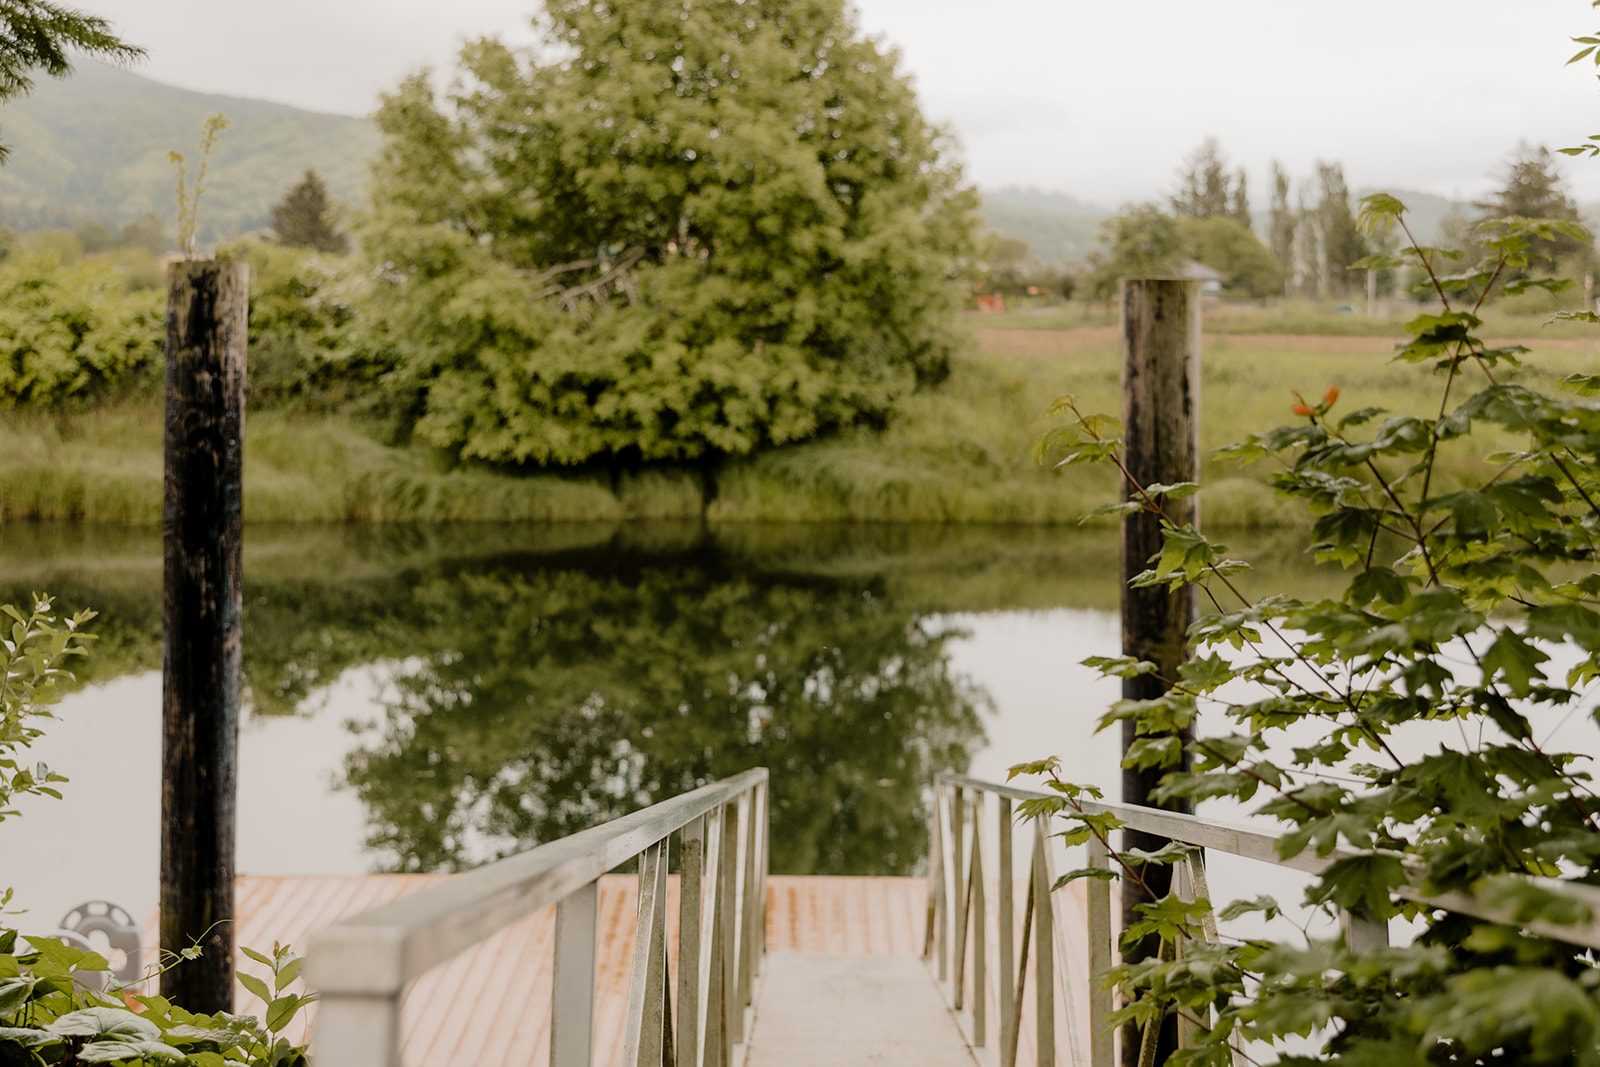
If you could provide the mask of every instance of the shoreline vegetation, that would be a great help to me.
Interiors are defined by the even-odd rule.
[[[1101,470],[1061,472],[1032,458],[1032,443],[1050,423],[1044,411],[1053,399],[1070,391],[1085,410],[1118,412],[1118,347],[1113,310],[1098,304],[964,317],[971,341],[943,384],[911,395],[885,430],[852,430],[821,440],[710,464],[515,470],[463,463],[423,444],[387,445],[385,426],[345,415],[270,408],[246,414],[244,510],[248,522],[430,523],[677,520],[709,522],[870,522],[1068,525],[1115,497],[1116,483]],[[1387,361],[1410,308],[1379,319],[1330,309],[1207,307],[1201,415],[1204,450],[1291,421],[1292,390],[1318,395],[1329,382],[1339,385],[1349,410],[1376,404],[1396,413],[1427,413],[1429,383]],[[161,509],[161,396],[145,391],[70,412],[11,409],[0,427],[0,522],[65,521],[121,525],[157,525]],[[1289,524],[1294,516],[1273,495],[1267,466],[1241,467],[1207,458],[1202,472],[1204,520],[1209,528],[1269,528]],[[1542,316],[1507,316],[1488,324],[1489,332],[1534,349],[1517,379],[1544,387],[1571,371],[1592,371],[1600,345],[1577,323],[1544,325]],[[1484,438],[1481,456],[1511,443]]]

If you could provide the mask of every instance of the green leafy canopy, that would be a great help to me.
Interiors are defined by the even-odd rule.
[[[363,242],[382,279],[373,291],[374,322],[398,362],[389,384],[415,395],[420,436],[467,458],[568,465],[615,454],[669,460],[735,454],[812,437],[833,427],[882,421],[915,383],[940,379],[956,340],[949,318],[975,256],[976,195],[963,185],[944,133],[926,121],[892,51],[862,36],[840,0],[713,0],[709,3],[563,0],[546,6],[542,49],[521,54],[492,39],[467,46],[454,87],[441,101],[421,73],[386,97],[376,119],[387,140],[376,163]]]

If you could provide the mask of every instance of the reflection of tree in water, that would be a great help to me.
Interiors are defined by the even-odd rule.
[[[452,869],[559,837],[755,765],[772,768],[772,869],[782,872],[908,873],[926,850],[924,790],[937,770],[963,768],[982,733],[977,707],[987,698],[951,672],[944,646],[951,632],[890,604],[874,584],[754,575],[715,577],[700,566],[654,564],[627,574],[558,570],[461,574],[427,580],[415,589],[414,615],[433,632],[412,647],[437,649],[396,668],[396,693],[377,737],[349,759],[349,779],[370,812],[371,844],[391,852],[402,870]]]

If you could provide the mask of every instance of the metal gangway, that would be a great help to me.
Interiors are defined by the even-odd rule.
[[[1093,977],[1113,965],[1116,930],[1111,883],[1087,878],[1056,887],[1057,871],[1068,856],[1047,818],[1015,819],[1016,804],[1053,795],[947,773],[932,785],[927,878],[768,877],[768,771],[755,769],[485,867],[432,882],[419,891],[314,932],[305,971],[321,996],[312,1047],[316,1067],[485,1067],[487,1060],[410,1051],[403,1037],[407,992],[516,926],[552,912],[553,962],[536,1011],[548,1011],[541,1041],[507,1051],[495,1063],[560,1067],[779,1067],[803,1064],[917,1063],[918,1067],[1113,1067],[1119,1037],[1104,1022],[1112,997]],[[1174,871],[1179,892],[1207,896],[1206,855],[1221,853],[1315,874],[1346,854],[1279,856],[1277,834],[1149,808],[1083,801],[1085,811],[1114,813],[1124,826],[1198,847]],[[865,952],[863,939],[826,942],[811,927],[838,919],[807,886],[864,883],[904,904],[893,924],[867,906],[853,912],[854,924],[905,927],[895,946]],[[616,867],[636,862],[628,922],[612,947],[625,954],[625,1005],[606,1007],[599,917],[604,891],[616,895]],[[1411,892],[1417,902],[1503,923],[1516,920],[1466,895]],[[1537,933],[1600,948],[1600,920],[1572,926],[1517,922]],[[1344,934],[1357,948],[1388,943],[1387,925],[1345,913]],[[1600,889],[1540,878],[1542,887],[1581,901],[1600,917]],[[1112,861],[1103,843],[1088,841],[1081,866],[1105,868]],[[502,1014],[470,1025],[531,1028]],[[769,955],[769,938],[788,947]]]

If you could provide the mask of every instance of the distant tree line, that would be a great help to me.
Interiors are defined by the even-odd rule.
[[[1231,169],[1216,140],[1208,138],[1183,162],[1176,191],[1164,206],[1152,203],[1129,205],[1102,223],[1098,248],[1089,258],[1078,281],[1082,294],[1105,300],[1124,276],[1180,273],[1196,262],[1222,273],[1224,293],[1246,298],[1288,297],[1348,299],[1362,292],[1368,284],[1366,272],[1349,268],[1369,255],[1392,250],[1363,236],[1357,228],[1349,190],[1340,163],[1319,161],[1310,177],[1297,182],[1275,160],[1264,242],[1255,232],[1244,171]],[[1470,261],[1480,257],[1494,220],[1510,216],[1579,222],[1579,214],[1547,149],[1523,144],[1511,154],[1494,194],[1446,217],[1437,241],[1446,251]],[[1535,242],[1531,267],[1578,281],[1597,268],[1593,242],[1559,234]],[[1384,271],[1375,278],[1380,294],[1432,298],[1418,271]],[[1523,272],[1518,269],[1500,279],[1501,286]],[[1395,236],[1377,239],[1394,245]]]

